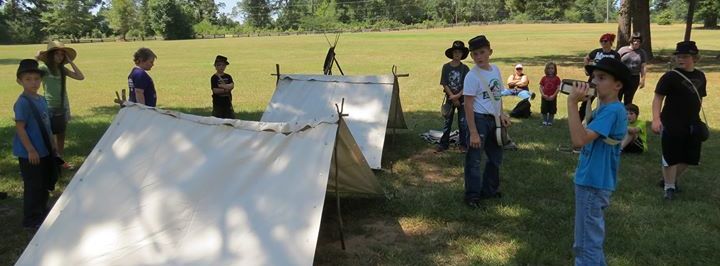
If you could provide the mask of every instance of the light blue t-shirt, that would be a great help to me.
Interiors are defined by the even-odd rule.
[[[14,105],[15,121],[21,121],[25,122],[25,129],[33,146],[41,158],[49,155],[48,150],[43,141],[39,125],[34,117],[29,101],[20,95]],[[28,96],[26,97],[30,98],[39,111],[41,118],[45,125],[46,130],[50,131],[50,125],[48,111],[48,105],[46,99],[41,96]],[[22,144],[16,131],[13,141],[13,155],[20,158],[28,158],[28,152]],[[53,135],[49,132],[48,132],[49,136]]]
[[[608,137],[615,140],[622,140],[626,133],[627,129],[627,117],[625,108],[622,103],[617,101],[602,106],[593,112],[593,118],[586,128],[600,135],[597,139],[583,146],[575,174],[575,184],[580,185],[587,186],[599,189],[614,191],[616,187],[620,158],[620,145],[610,145],[603,141]]]

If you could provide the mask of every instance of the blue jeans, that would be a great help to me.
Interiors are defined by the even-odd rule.
[[[573,247],[575,254],[575,265],[606,265],[603,249],[603,244],[605,236],[605,232],[604,209],[609,206],[611,191],[605,190],[579,185],[575,185],[575,238]]]
[[[481,114],[475,113],[474,118],[476,128],[481,139],[481,144],[480,148],[475,148],[469,147],[466,155],[465,168],[465,200],[473,200],[481,198],[494,196],[499,192],[500,178],[500,167],[502,160],[503,149],[498,145],[495,135],[495,121],[493,117]],[[481,159],[483,151],[487,157],[484,170],[481,177]],[[469,132],[466,142],[469,143]]]
[[[457,109],[458,115],[458,124],[459,132],[458,141],[458,145],[462,147],[467,148],[466,142],[467,136],[467,127],[465,119],[465,114],[464,107],[465,106],[461,105],[457,107],[453,106],[449,114],[445,119],[444,123],[443,134],[440,140],[439,145],[446,149],[449,148],[449,138],[452,127],[453,119],[455,114],[455,110]]]

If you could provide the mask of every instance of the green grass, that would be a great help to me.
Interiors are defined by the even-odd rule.
[[[495,48],[492,59],[507,77],[515,63],[523,63],[535,90],[546,61],[557,61],[561,78],[583,78],[582,55],[599,46],[597,40],[602,33],[616,31],[615,24],[556,24],[550,25],[502,25],[394,32],[343,34],[336,52],[343,70],[349,75],[388,74],[394,64],[411,77],[401,79],[401,99],[410,130],[401,131],[394,144],[386,144],[383,164],[387,170],[378,174],[391,196],[385,201],[344,199],[342,208],[348,249],[340,251],[334,209],[327,208],[315,259],[316,264],[451,265],[566,265],[572,262],[573,218],[573,173],[577,157],[555,151],[557,145],[568,143],[565,103],[559,102],[559,119],[553,128],[540,128],[539,99],[533,102],[533,119],[515,120],[511,131],[521,150],[506,153],[501,175],[504,198],[487,202],[482,210],[470,210],[461,203],[463,191],[463,156],[455,151],[435,156],[417,134],[442,127],[439,112],[442,94],[438,84],[441,65],[447,61],[443,53],[454,39],[466,40],[478,34],[486,34]],[[82,44],[69,45],[78,51],[77,63],[87,77],[86,81],[68,81],[73,117],[70,124],[66,158],[79,166],[106,129],[117,110],[113,105],[114,91],[127,87],[126,78],[132,66],[132,53],[140,46],[151,47],[159,57],[151,74],[156,83],[160,107],[198,114],[209,114],[211,102],[208,80],[213,71],[212,61],[217,53],[227,56],[231,63],[227,70],[236,79],[235,108],[242,119],[258,120],[273,92],[275,64],[280,64],[282,73],[320,73],[327,46],[323,36],[315,35],[204,40]],[[661,201],[661,190],[654,185],[660,176],[659,137],[650,135],[650,152],[637,156],[623,156],[619,186],[606,213],[607,227],[606,255],[610,265],[711,265],[720,261],[720,184],[713,169],[720,164],[718,132],[719,115],[717,86],[720,82],[720,64],[716,58],[720,51],[717,31],[694,30],[693,35],[704,57],[699,66],[708,76],[708,96],[704,101],[713,136],[704,144],[702,166],[691,168],[682,181],[683,192],[671,204]],[[15,263],[30,238],[20,227],[22,187],[16,160],[11,154],[11,141],[14,130],[11,107],[22,89],[15,83],[14,73],[20,59],[31,57],[45,45],[3,46],[0,50],[0,154],[0,191],[8,191],[11,198],[0,201],[0,266]],[[667,67],[666,61],[675,44],[683,35],[683,25],[663,26],[653,25],[652,40],[658,60],[651,65],[646,88],[639,91],[635,100],[641,110],[640,119],[650,120],[650,107],[654,86]],[[57,197],[72,176],[64,176]],[[504,108],[511,108],[517,101],[509,98]]]

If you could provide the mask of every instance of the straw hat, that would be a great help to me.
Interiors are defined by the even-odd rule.
[[[71,59],[69,60],[73,60],[77,57],[77,53],[74,49],[67,47],[65,47],[63,43],[59,41],[50,41],[49,43],[48,41],[47,49],[44,51],[40,51],[37,56],[37,59],[46,63],[47,63],[47,57],[49,52],[53,50],[60,50],[58,49],[64,50],[66,55]]]

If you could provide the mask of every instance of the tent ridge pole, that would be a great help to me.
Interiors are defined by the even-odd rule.
[[[336,139],[334,147],[333,156],[335,158],[334,162],[335,170],[335,189],[336,203],[338,218],[339,231],[341,243],[342,250],[346,250],[344,238],[344,228],[342,218],[340,202],[339,188],[338,163],[337,150],[338,140],[340,125],[343,116],[347,116],[347,114],[343,114],[344,108],[344,98],[342,98],[342,102],[339,108],[337,104],[335,104],[338,115],[338,126],[336,130]]]

